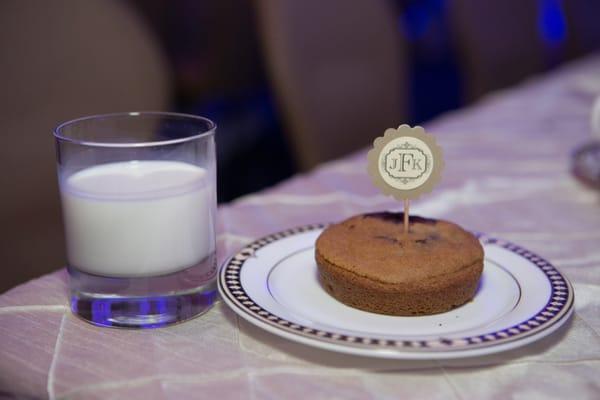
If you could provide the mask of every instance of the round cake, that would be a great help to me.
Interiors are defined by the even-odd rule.
[[[457,225],[447,221],[410,216],[408,235],[403,231],[403,213],[380,212],[355,216],[326,228],[317,239],[315,253],[321,284],[328,293],[346,305],[363,310],[387,315],[424,315],[445,312],[461,305],[474,297],[483,268],[484,251],[477,238]]]

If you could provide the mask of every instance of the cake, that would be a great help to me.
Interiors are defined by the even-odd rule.
[[[484,254],[482,246],[475,236],[451,222],[414,216],[410,216],[408,234],[403,231],[403,213],[381,212],[355,216],[326,228],[317,239],[315,254],[321,285],[332,296],[346,305],[359,309],[376,313],[401,316],[424,315],[446,312],[469,301],[475,294],[482,271]]]

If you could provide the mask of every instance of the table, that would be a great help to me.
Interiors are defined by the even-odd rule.
[[[589,111],[594,95],[600,94],[600,57],[595,55],[506,91],[498,92],[464,110],[447,114],[426,125],[444,147],[447,166],[441,184],[433,193],[413,203],[414,213],[453,220],[470,229],[485,232],[520,244],[550,260],[566,274],[574,284],[576,295],[576,313],[567,326],[545,339],[525,347],[497,355],[453,361],[403,361],[371,359],[333,353],[295,344],[265,332],[241,320],[221,302],[204,316],[177,326],[149,331],[103,329],[86,324],[69,314],[66,299],[66,273],[63,269],[17,287],[0,296],[0,395],[18,395],[27,398],[145,398],[203,398],[368,399],[425,398],[429,399],[514,398],[600,398],[600,195],[580,186],[569,174],[569,155],[575,147],[589,139]],[[219,209],[218,253],[220,261],[246,243],[264,234],[303,224],[336,220],[365,211],[400,208],[397,202],[378,194],[367,178],[365,150],[328,164],[262,192],[243,197]]]

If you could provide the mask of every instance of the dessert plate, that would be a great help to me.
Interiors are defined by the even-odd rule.
[[[225,262],[220,271],[218,281],[221,297],[237,314],[251,323],[279,336],[308,345],[332,351],[374,357],[404,359],[443,359],[485,355],[519,347],[549,335],[566,322],[573,311],[574,293],[570,282],[549,262],[521,247],[499,239],[478,235],[485,251],[484,271],[474,300],[449,312],[427,316],[402,317],[382,315],[359,310],[347,306],[328,295],[319,283],[314,255],[314,243],[325,225],[310,225],[292,229],[264,237],[252,243]]]

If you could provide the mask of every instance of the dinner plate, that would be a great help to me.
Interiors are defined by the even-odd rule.
[[[351,308],[331,297],[319,283],[314,255],[314,244],[325,225],[310,225],[287,230],[264,237],[250,244],[224,263],[219,274],[219,290],[223,299],[237,314],[251,323],[272,333],[297,342],[327,350],[365,356],[402,359],[444,359],[486,355],[522,346],[549,335],[566,322],[573,311],[574,293],[570,282],[549,262],[520,246],[482,234],[478,235],[485,251],[484,270],[474,299],[463,306],[441,314],[408,317],[381,315]]]

